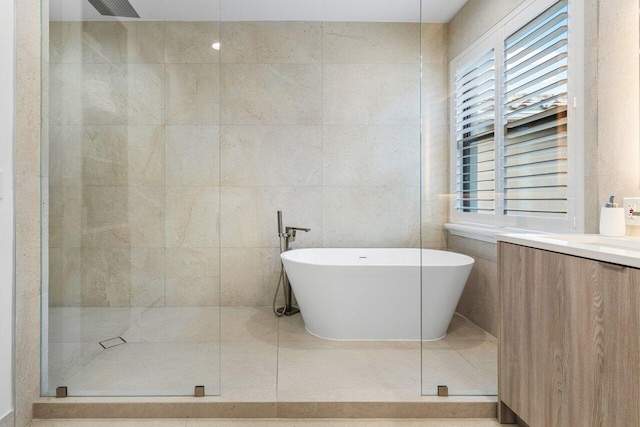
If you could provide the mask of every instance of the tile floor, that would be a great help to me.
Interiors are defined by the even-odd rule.
[[[210,419],[170,420],[159,420],[34,420],[28,425],[34,427],[63,427],[67,426],[80,427],[105,427],[109,426],[128,427],[172,427],[195,426],[230,427],[260,426],[269,427],[293,427],[297,426],[320,427],[348,427],[352,426],[363,427],[367,426],[382,427],[497,427],[501,425],[496,420],[486,419],[448,419],[412,420],[376,419],[344,420],[336,419],[326,420],[322,419],[286,420],[249,420],[245,419],[239,420],[214,420]]]
[[[339,342],[320,339],[306,332],[301,316],[277,319],[268,307],[224,307],[221,311],[216,308],[159,308],[137,309],[111,308],[50,308],[48,382],[45,386],[53,396],[56,386],[67,386],[71,396],[192,395],[194,385],[205,385],[207,394],[221,394],[221,399],[233,401],[419,401],[421,397],[420,383],[427,394],[435,394],[438,385],[447,384],[451,395],[495,395],[497,391],[497,343],[495,338],[463,317],[455,315],[445,339],[423,343],[422,356],[419,342]],[[127,343],[104,349],[99,342],[121,336]]]

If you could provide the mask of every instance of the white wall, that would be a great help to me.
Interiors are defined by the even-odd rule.
[[[14,243],[13,210],[13,149],[14,103],[14,1],[3,2],[3,11],[0,15],[0,170],[3,178],[2,195],[0,202],[0,420],[13,409],[13,375],[12,371],[13,325],[13,270],[14,262],[13,247]]]

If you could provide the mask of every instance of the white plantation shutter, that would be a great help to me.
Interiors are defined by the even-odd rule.
[[[456,156],[456,210],[460,212],[487,214],[493,214],[495,210],[495,129],[496,125],[495,108],[495,54],[493,49],[484,53],[456,72],[455,77],[455,114]]]
[[[452,169],[452,194],[451,217],[454,222],[470,222],[522,229],[565,232],[581,227],[583,215],[582,192],[576,185],[584,174],[579,155],[582,145],[583,108],[574,102],[583,91],[583,76],[580,70],[583,52],[579,47],[583,32],[581,20],[572,18],[575,24],[570,32],[569,9],[581,16],[583,9],[575,2],[569,4],[568,0],[533,0],[517,10],[451,63],[452,104],[451,109]]]
[[[525,216],[563,219],[567,217],[568,184],[567,177],[568,171],[567,104],[568,82],[568,24],[567,1],[563,0],[556,3],[505,40],[504,49],[503,103],[504,147],[502,151],[503,203],[503,215]]]

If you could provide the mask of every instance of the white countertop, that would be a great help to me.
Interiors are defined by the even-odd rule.
[[[564,235],[518,234],[495,235],[498,242],[504,242],[586,258],[616,264],[628,266],[640,269],[640,238],[632,237],[608,237],[597,235]]]

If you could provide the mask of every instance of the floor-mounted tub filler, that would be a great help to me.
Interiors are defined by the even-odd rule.
[[[323,338],[338,340],[415,340],[436,340],[444,337],[474,263],[473,257],[445,251],[412,249],[340,249],[323,248],[291,250],[280,254],[303,317],[308,332]]]

